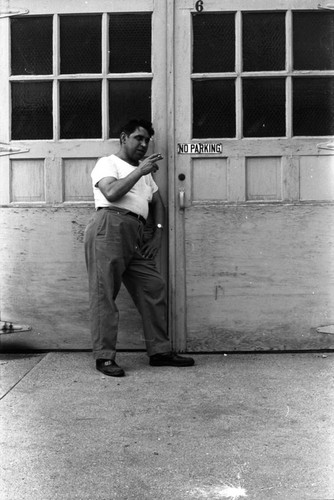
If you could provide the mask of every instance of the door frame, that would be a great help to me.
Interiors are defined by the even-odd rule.
[[[172,348],[178,351],[184,351],[186,347],[186,326],[185,321],[186,315],[183,309],[186,300],[185,293],[185,267],[184,238],[178,238],[177,234],[183,234],[182,229],[183,218],[180,219],[179,212],[178,202],[176,194],[176,159],[175,136],[175,49],[176,45],[175,12],[176,7],[175,0],[167,0],[166,4],[167,36],[166,54],[167,56],[167,76],[166,80],[167,88],[167,139],[168,161],[168,261],[168,315],[169,335]]]

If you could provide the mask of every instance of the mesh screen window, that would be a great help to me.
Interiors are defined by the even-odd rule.
[[[334,77],[328,78],[315,78],[317,77],[299,78],[293,78],[293,135],[298,136],[305,136],[312,135],[319,136],[334,135]]]
[[[60,16],[60,72],[63,74],[86,73],[100,73],[102,68],[101,51],[101,22],[102,18],[99,14],[94,16]]]
[[[151,121],[151,80],[111,80],[109,83],[109,93],[110,97],[109,102],[109,122],[110,124],[109,137],[114,138],[119,137],[120,127],[134,117],[134,110],[136,110],[136,116]]]
[[[295,70],[334,70],[334,12],[293,12],[293,65]]]
[[[235,79],[225,79],[223,80],[216,80],[194,81],[193,84],[193,138],[227,137],[230,138],[235,137],[236,132],[235,117]]]
[[[151,51],[152,33],[151,12],[143,13],[111,14],[105,15],[109,26],[106,30],[102,29],[103,14],[91,14],[59,15],[56,23],[53,16],[27,16],[23,18],[11,18],[11,98],[12,102],[11,123],[11,140],[90,139],[109,137],[118,137],[118,127],[125,121],[135,115],[151,121],[151,88],[152,82]],[[107,109],[108,123],[102,119],[102,109]],[[60,26],[56,34],[53,30],[53,26]]]
[[[272,71],[285,69],[285,13],[245,13],[243,16],[243,42],[242,46],[243,54],[243,71]]]
[[[34,17],[11,19],[11,75],[43,75],[52,74],[52,62],[53,58],[52,49],[52,16],[45,17]]]
[[[151,14],[114,14],[110,16],[109,31],[109,73],[115,73],[142,72],[151,72]]]
[[[13,140],[19,140],[48,139],[52,139],[53,135],[52,102],[52,82],[11,82],[12,104],[12,126],[11,135]]]
[[[243,110],[244,114],[243,129],[243,133],[244,137],[282,137],[286,135],[285,122],[285,78],[250,79],[243,79]]]
[[[192,56],[193,74],[193,138],[272,137],[287,137],[287,122],[289,134],[295,136],[334,135],[333,88],[333,77],[330,73],[334,68],[333,45],[334,13],[317,11],[268,11],[264,12],[242,12],[238,18],[235,13],[214,13],[192,14],[193,36],[193,52]],[[313,70],[322,73],[315,76],[300,73]],[[292,59],[292,68],[286,64]],[[292,33],[285,31],[292,26]],[[288,22],[288,15],[293,23]],[[242,47],[235,47],[239,42]]]
[[[86,138],[100,138],[102,133],[101,124],[101,81],[64,81],[60,83],[60,121],[61,139]]]
[[[193,15],[193,72],[231,72],[235,71],[235,14],[203,14],[199,15]]]

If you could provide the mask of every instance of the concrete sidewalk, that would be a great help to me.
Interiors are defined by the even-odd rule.
[[[196,365],[191,368],[150,367],[145,353],[118,353],[118,363],[126,369],[126,377],[120,379],[105,377],[96,370],[90,353],[17,354],[4,354],[0,356],[1,384],[0,418],[1,468],[0,500],[128,500],[172,500],[238,498],[257,500],[334,500],[334,354],[261,354],[195,355]]]

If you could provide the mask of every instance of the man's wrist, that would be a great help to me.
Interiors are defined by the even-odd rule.
[[[156,230],[163,230],[163,225],[161,223],[157,223],[155,227]]]

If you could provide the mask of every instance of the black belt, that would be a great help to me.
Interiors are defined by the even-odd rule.
[[[98,207],[97,210],[105,209],[117,212],[121,214],[128,215],[138,220],[144,224],[146,224],[146,219],[142,216],[131,211],[128,211],[120,208],[114,207]]]

